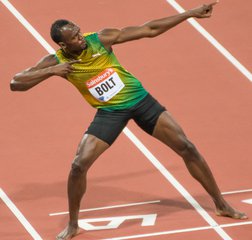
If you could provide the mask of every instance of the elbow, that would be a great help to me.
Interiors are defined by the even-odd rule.
[[[22,83],[15,80],[15,76],[11,81],[10,84],[10,90],[13,91],[24,91],[28,90],[28,88],[24,86],[26,85],[24,84],[22,84]]]
[[[160,33],[154,29],[152,30],[150,30],[146,35],[147,38],[153,38],[158,36],[159,34],[160,36]]]
[[[159,29],[155,29],[155,28],[151,30],[149,34],[149,38],[153,38],[158,36],[164,32],[164,30]]]
[[[16,86],[15,81],[13,78],[10,83],[10,90],[13,91],[17,91],[17,87]]]

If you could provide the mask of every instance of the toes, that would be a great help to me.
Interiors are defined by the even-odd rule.
[[[234,219],[238,219],[243,220],[248,219],[248,217],[245,213],[237,212],[230,212],[216,211],[216,215],[218,216],[229,217]]]
[[[239,214],[238,218],[242,220],[248,219],[248,216],[244,213],[240,213],[242,214]]]
[[[232,215],[231,216],[232,218],[236,219],[245,220],[243,219],[248,219],[248,216],[244,213],[240,212],[236,212]]]

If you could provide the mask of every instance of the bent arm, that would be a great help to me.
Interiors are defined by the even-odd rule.
[[[134,40],[142,38],[150,38],[155,37],[165,32],[186,20],[191,17],[204,18],[210,17],[212,13],[212,8],[217,2],[206,5],[201,6],[176,15],[163,18],[150,21],[139,26],[126,27],[122,29],[104,29],[99,33],[99,37],[104,46],[109,49],[112,45]]]
[[[38,62],[36,66],[27,69],[21,72],[16,74],[11,81],[10,86],[11,90],[14,91],[25,91],[40,83],[45,80],[54,75],[54,72],[52,66],[54,66],[58,64],[56,58],[52,54],[46,56]]]
[[[46,56],[42,59],[40,61],[35,67],[32,67],[19,73],[15,75],[13,79],[11,80],[10,87],[12,91],[25,91],[31,88],[52,76],[57,75],[55,76],[60,76],[64,78],[66,78],[67,74],[71,73],[74,69],[73,64],[79,62],[79,60],[75,60],[68,62],[62,63],[58,63],[54,55],[52,54]]]

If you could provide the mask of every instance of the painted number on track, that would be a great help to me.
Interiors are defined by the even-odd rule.
[[[150,214],[146,215],[139,215],[125,216],[113,217],[101,218],[85,219],[81,219],[78,221],[80,228],[81,228],[88,231],[95,230],[115,229],[120,227],[119,226],[124,222],[130,220],[141,219],[141,226],[152,226],[154,225],[156,220],[157,214]],[[101,225],[101,222],[105,222],[107,224],[105,225]],[[99,226],[95,226],[94,223],[99,224]]]

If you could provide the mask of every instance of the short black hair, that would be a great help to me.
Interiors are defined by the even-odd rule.
[[[59,19],[55,21],[51,26],[50,34],[53,41],[58,44],[58,43],[62,41],[61,28],[66,25],[72,23],[68,20],[63,19]]]

